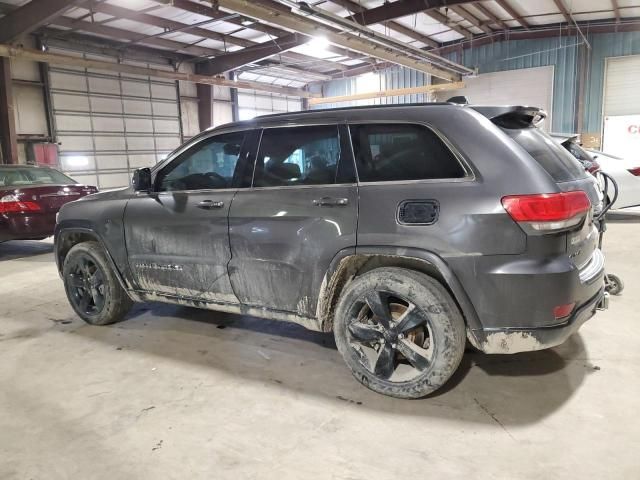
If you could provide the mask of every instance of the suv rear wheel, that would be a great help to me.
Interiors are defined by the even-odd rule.
[[[108,325],[122,320],[134,303],[121,286],[112,269],[101,246],[97,242],[89,241],[72,246],[65,258],[63,265],[63,276],[66,293],[72,307],[77,314],[88,323],[94,325]]]
[[[463,356],[466,336],[464,320],[455,302],[442,285],[434,279],[418,272],[395,267],[374,269],[355,279],[343,292],[336,311],[334,323],[334,333],[338,349],[358,381],[376,392],[400,398],[420,398],[442,387],[456,370]]]

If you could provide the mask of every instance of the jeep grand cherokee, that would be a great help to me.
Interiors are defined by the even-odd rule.
[[[99,194],[63,206],[55,234],[56,258],[72,308],[89,324],[103,325],[122,320],[134,301],[155,300],[299,323],[308,328],[333,333],[339,350],[356,379],[374,391],[402,398],[422,397],[441,387],[460,365],[466,340],[485,353],[511,353],[549,348],[563,342],[600,308],[604,307],[604,258],[597,246],[597,233],[592,216],[599,200],[593,178],[563,149],[537,126],[545,112],[530,107],[478,107],[448,103],[348,108],[273,115],[211,129],[195,137],[156,166],[136,171],[131,188]]]

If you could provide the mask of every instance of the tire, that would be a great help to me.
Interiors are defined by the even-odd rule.
[[[357,380],[365,386],[378,393],[404,399],[423,397],[441,388],[458,368],[465,350],[466,330],[462,315],[452,297],[438,281],[422,273],[400,268],[390,267],[376,269],[359,276],[347,286],[338,303],[334,319],[334,335],[338,349]]]
[[[75,312],[86,322],[92,325],[106,325],[121,321],[132,307],[133,302],[126,292],[121,286],[112,269],[104,251],[98,243],[93,241],[78,243],[70,249],[64,260],[63,267],[63,279],[68,300]]]
[[[614,295],[620,295],[624,289],[624,284],[620,277],[616,275],[612,274],[607,274],[606,286],[606,290],[609,294]]]

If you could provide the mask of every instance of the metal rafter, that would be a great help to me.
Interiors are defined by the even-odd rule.
[[[186,11],[209,17],[213,19],[218,19],[229,16],[228,14],[212,7],[198,3],[195,3],[189,0],[171,0],[173,7]],[[249,29],[261,32],[275,38],[289,34],[289,31],[266,24],[255,22],[247,26],[244,18],[233,18],[225,20],[226,22],[237,25],[243,28]],[[332,46],[326,50],[334,54],[351,58],[355,58],[352,52]],[[272,8],[277,7],[284,7],[276,2],[270,2],[269,4]],[[291,56],[297,55],[300,59],[306,56],[290,53]]]
[[[0,43],[5,42],[13,42],[22,36],[30,33],[34,31],[73,6],[81,1],[79,0],[32,0],[28,3],[10,12],[4,17],[0,19]]]
[[[440,46],[440,43],[428,36],[417,32],[404,25],[394,21],[390,21],[383,24],[391,30],[423,43],[428,46],[436,48]],[[327,0],[341,6],[350,12],[354,14],[349,17],[354,21],[364,25],[362,13],[367,12],[366,8],[357,3],[352,0]]]
[[[480,2],[477,2],[473,4],[475,8],[488,18],[495,24],[499,26],[502,29],[509,29],[508,25],[501,20]]]
[[[459,4],[470,3],[477,0],[398,0],[391,3],[386,3],[379,7],[373,8],[368,10],[362,14],[364,25],[369,25],[377,23],[382,23],[399,18],[433,9],[448,7]]]
[[[452,20],[437,10],[427,10],[424,13],[440,23],[466,38],[473,38],[473,33],[461,26],[455,24]]]
[[[504,10],[525,29],[529,29],[530,27],[529,23],[507,2],[507,0],[495,0],[498,5]]]
[[[276,24],[283,28],[289,29],[310,36],[323,36],[330,43],[362,53],[366,55],[384,60],[439,77],[449,81],[457,81],[460,75],[449,70],[442,69],[431,64],[425,59],[417,59],[401,53],[394,49],[385,47],[363,38],[327,27],[303,16],[266,7],[261,2],[241,0],[218,0],[219,6],[227,11],[234,12],[259,20]],[[348,20],[340,19],[347,22]]]
[[[462,6],[461,5],[448,7],[458,15],[469,22],[474,26],[482,30],[485,33],[490,34],[494,31]]]
[[[572,23],[572,19],[569,13],[562,0],[554,0],[555,5],[563,16],[566,22],[570,24]]]
[[[621,19],[620,11],[618,1],[616,0],[611,0],[612,5],[614,13],[616,20],[617,23],[620,23]]]
[[[307,37],[294,33],[278,38],[278,42],[270,42],[254,45],[235,52],[218,56],[200,65],[201,73],[209,75],[214,75],[233,70],[246,65],[254,63],[303,44],[307,41]]]

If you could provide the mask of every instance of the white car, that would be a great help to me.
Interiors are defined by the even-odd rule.
[[[633,161],[624,159],[595,150],[585,149],[600,166],[601,170],[614,178],[618,186],[618,197],[612,208],[616,209],[630,207],[640,205],[640,161]]]
[[[585,169],[594,175],[599,170],[611,176],[618,185],[618,196],[612,208],[617,209],[631,207],[640,205],[640,161],[632,161],[613,156],[600,151],[582,148],[579,143],[579,137],[575,135],[552,134],[553,138],[557,141],[579,161]],[[609,187],[609,194],[612,195],[612,187]],[[602,186],[602,179],[599,180]]]

